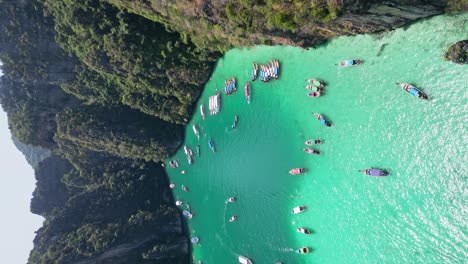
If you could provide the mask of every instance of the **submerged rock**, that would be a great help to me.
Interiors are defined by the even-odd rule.
[[[468,62],[468,40],[461,40],[463,41],[459,41],[454,44],[450,46],[445,55],[445,58],[455,63],[462,64],[467,64]]]

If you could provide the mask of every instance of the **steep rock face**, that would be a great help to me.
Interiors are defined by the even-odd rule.
[[[322,43],[326,40],[338,35],[352,35],[393,29],[419,19],[443,13],[447,5],[447,0],[426,1],[420,0],[371,1],[367,0],[319,0],[311,2],[305,1],[273,1],[251,0],[238,1],[228,0],[224,1],[204,0],[197,1],[181,0],[170,3],[163,1],[158,2],[142,1],[137,3],[124,0],[106,0],[121,8],[146,17],[154,21],[166,24],[170,28],[190,38],[201,48],[226,50],[233,47],[246,46],[258,44],[282,44],[307,47]]]
[[[446,1],[433,1],[429,3],[422,1],[385,1],[374,3],[370,3],[373,1],[345,1],[345,10],[350,9],[344,15],[338,18],[330,24],[332,30],[339,34],[356,34],[373,32],[393,29],[419,19],[436,15],[442,13],[446,5]],[[360,9],[359,6],[366,6]],[[345,30],[340,30],[341,27]]]
[[[31,212],[45,217],[46,215],[51,213],[54,208],[62,207],[68,199],[70,194],[63,182],[61,182],[62,177],[72,169],[72,165],[67,161],[57,156],[53,156],[46,159],[39,164],[35,172],[36,180],[36,188],[33,193],[33,197],[31,201]]]
[[[42,161],[47,158],[51,156],[51,151],[47,149],[42,148],[24,144],[19,141],[16,137],[12,136],[12,140],[18,150],[25,156],[26,160],[33,168],[37,168],[38,164]]]
[[[445,55],[445,58],[455,63],[462,64],[467,64],[468,62],[468,40],[463,40],[457,42],[449,47],[449,48]]]

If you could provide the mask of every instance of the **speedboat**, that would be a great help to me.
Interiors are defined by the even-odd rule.
[[[317,139],[313,139],[315,140],[307,140],[305,143],[305,144],[310,146],[311,145],[320,144],[321,142],[321,140]]]
[[[200,110],[203,121],[205,118],[205,108],[203,104],[200,105]]]
[[[189,211],[185,210],[183,210],[183,215],[189,219],[191,219],[193,216]]]
[[[398,85],[406,92],[413,96],[414,96],[420,99],[427,100],[428,100],[428,96],[420,90],[412,85],[407,83],[395,83]]]
[[[297,232],[302,233],[308,235],[312,234],[311,233],[311,231],[305,228],[297,228]]]
[[[199,238],[198,237],[195,237],[191,238],[191,243],[193,244],[197,244],[199,242]]]
[[[189,156],[189,149],[187,145],[184,145],[184,151],[185,155]]]
[[[182,185],[181,187],[183,191],[184,191],[188,192],[188,188],[186,186]]]
[[[193,164],[193,159],[191,155],[187,155],[188,164],[191,165]]]
[[[303,247],[295,251],[296,253],[301,254],[307,254],[311,251],[306,247]]]
[[[369,169],[365,169],[360,172],[362,172],[367,175],[372,176],[387,176],[388,174],[388,172],[384,170],[380,169],[370,168]]]
[[[314,116],[324,125],[328,127],[332,126],[331,125],[330,122],[326,120],[323,116],[317,113],[314,113]]]
[[[196,148],[198,158],[199,156],[200,158],[200,145],[198,144]]]
[[[236,215],[232,216],[229,220],[229,222],[234,222],[238,217],[239,216]]]
[[[192,126],[194,134],[196,135],[198,139],[200,138],[198,129],[196,125],[197,124],[193,124],[193,126]]]
[[[309,148],[304,148],[303,150],[307,153],[309,154],[318,155],[320,154],[320,152],[316,150]]]
[[[213,140],[210,138],[208,142],[208,144],[210,148],[212,151],[213,152],[215,152],[215,148]]]
[[[234,117],[234,121],[232,125],[232,128],[235,129],[237,128],[238,118],[238,117],[236,114]]]
[[[347,67],[359,65],[363,62],[362,61],[358,59],[350,59],[348,60],[344,60],[340,62],[339,63],[338,65],[342,67]]]
[[[179,200],[175,202],[176,206],[180,206],[184,203],[183,202]]]
[[[289,173],[293,175],[298,175],[302,173],[305,173],[306,171],[306,169],[304,168],[294,168],[290,170]]]
[[[239,256],[238,260],[240,264],[253,264],[253,262],[248,258],[243,256]]]
[[[236,198],[234,197],[230,197],[230,199],[229,197],[227,201],[232,203],[233,202],[237,201],[236,200]]]
[[[298,214],[303,212],[305,211],[307,207],[305,206],[298,206],[294,208],[293,208],[291,212],[294,214]]]

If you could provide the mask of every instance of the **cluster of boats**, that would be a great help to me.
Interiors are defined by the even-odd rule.
[[[253,63],[252,81],[254,81],[259,77],[262,81],[266,82],[272,79],[277,79],[279,72],[279,64],[278,60],[273,60],[267,64],[261,64]],[[315,78],[306,80],[309,84],[305,87],[310,91],[307,96],[313,97],[317,97],[321,96],[326,85],[324,81]],[[396,83],[407,93],[419,99],[428,100],[428,96],[422,91],[410,84],[406,83]],[[386,176],[390,173],[383,169],[375,168],[369,168],[358,171],[369,176]],[[235,78],[233,77],[225,82],[224,91],[226,95],[231,95],[237,91]],[[219,110],[220,104],[219,93],[214,96],[210,97],[210,114],[216,114]],[[363,62],[359,59],[343,60],[337,64],[341,67],[348,67],[360,65]],[[314,117],[324,126],[331,127],[331,122],[319,113],[313,113]],[[299,214],[307,211],[307,205],[295,206],[291,211],[292,214]],[[250,103],[250,83],[248,80],[244,85],[244,91],[247,102]],[[193,151],[188,146],[184,146],[184,151],[190,164],[192,164]],[[288,172],[293,175],[299,175],[307,172],[307,168],[293,168]],[[323,140],[317,139],[306,140],[304,145],[311,146],[321,144]],[[240,264],[253,264],[252,260],[244,256],[239,256],[238,259]],[[308,154],[319,155],[321,151],[308,147],[302,149]],[[311,235],[312,231],[304,227],[298,227],[295,231],[307,235]],[[306,254],[310,253],[309,247],[302,247],[293,251],[299,254]],[[183,215],[189,219],[193,218],[193,215],[188,204],[187,209],[182,211]],[[197,124],[192,125],[195,136],[200,140],[200,136]],[[209,138],[208,145],[212,152],[215,152],[215,146],[212,138]],[[172,168],[176,168],[180,165],[177,160],[170,160],[169,164]],[[236,114],[231,128],[236,129],[238,122],[238,117]],[[227,220],[232,223],[238,219],[238,215],[234,215]],[[192,244],[200,243],[198,236],[191,239]],[[204,107],[202,103],[200,107],[202,118],[205,119]],[[236,197],[228,197],[227,202],[232,203],[236,201]],[[182,201],[176,201],[176,206],[183,206]],[[197,145],[197,152],[199,158],[200,156],[200,145]],[[189,191],[186,187],[182,185],[183,191]],[[174,189],[175,185],[171,183],[170,187]],[[201,260],[197,263],[201,264]]]
[[[279,73],[280,65],[278,60],[277,59],[273,59],[270,63],[266,64],[260,64],[260,80],[264,82],[267,82],[273,79],[278,79],[279,77]],[[252,68],[253,66],[252,81],[254,81],[257,79],[258,75],[258,67],[259,65],[257,63],[253,63]]]
[[[312,91],[307,94],[310,97],[319,97],[322,95],[324,88],[326,84],[324,81],[318,79],[314,79],[314,78],[313,79],[309,79],[306,81],[310,84],[308,85],[306,85],[306,90],[307,89]]]
[[[237,91],[236,82],[236,81],[234,77],[230,78],[230,79],[225,81],[225,84],[224,91],[226,95],[230,95],[236,92]]]

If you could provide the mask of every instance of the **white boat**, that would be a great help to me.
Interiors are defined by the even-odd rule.
[[[198,129],[196,125],[197,124],[193,124],[193,126],[192,126],[194,134],[196,135],[198,139],[200,138]]]
[[[191,243],[193,244],[197,244],[199,242],[199,238],[198,237],[195,237],[191,238]]]
[[[184,145],[184,151],[185,155],[189,156],[187,155],[189,155],[189,150],[187,145]]]
[[[239,263],[244,264],[253,264],[253,262],[248,258],[243,256],[239,256],[238,261],[239,259]]]
[[[200,105],[200,110],[203,121],[205,118],[205,108],[203,104]]]
[[[292,212],[294,214],[298,214],[304,212],[306,210],[306,206],[298,206],[294,208],[293,207]]]

